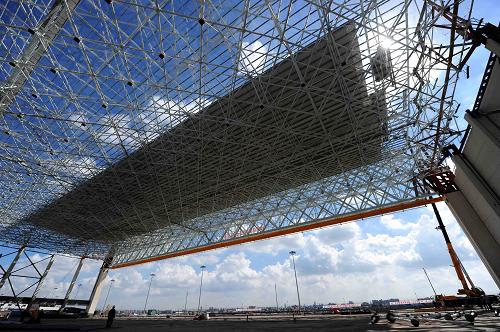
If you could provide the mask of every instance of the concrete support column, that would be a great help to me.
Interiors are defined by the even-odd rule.
[[[479,133],[477,134],[482,136],[480,139],[488,145],[490,144],[496,146],[497,149],[500,149],[500,138],[498,126],[499,121],[495,119],[491,116],[472,116],[469,112],[465,116],[465,120]]]
[[[63,303],[60,308],[60,310],[64,309],[68,302],[70,296],[80,272],[83,265],[84,257],[81,257],[78,264],[77,268],[74,274],[72,279],[65,296]]]
[[[456,167],[455,174],[455,183],[460,191],[445,195],[448,205],[481,258],[499,288],[500,288],[500,171],[500,118],[493,115],[467,114],[466,119],[472,127],[463,153],[457,153],[451,157]]]
[[[2,288],[5,283],[9,278],[16,264],[20,257],[24,252],[26,247],[25,246],[21,246],[17,252],[16,255],[7,269],[2,276],[2,277],[0,280],[0,289]]]
[[[107,276],[113,259],[113,255],[108,255],[104,260],[103,264],[99,271],[96,281],[89,299],[89,302],[86,308],[86,311],[89,316],[93,315],[96,309],[105,280]]]
[[[495,239],[490,231],[462,192],[459,191],[450,193],[445,196],[447,204],[458,222],[471,242],[476,251],[497,285],[500,289],[500,244]]]
[[[47,265],[42,275],[41,276],[39,281],[33,293],[30,301],[30,305],[34,302],[41,288],[50,269],[53,264],[55,257],[55,255],[51,255],[51,256]]]
[[[446,194],[445,197],[449,207],[466,234],[499,288],[500,288],[500,138],[500,115],[497,111],[500,107],[500,94],[498,94],[498,87],[500,83],[500,63],[496,62],[491,71],[487,87],[475,110],[465,115],[466,120],[470,126],[470,131],[462,153],[456,152],[451,158],[456,167],[454,182],[460,191]]]

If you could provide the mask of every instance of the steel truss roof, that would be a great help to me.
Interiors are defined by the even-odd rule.
[[[0,5],[0,130],[0,239],[66,253],[102,257],[112,249],[116,265],[258,234],[409,201],[432,194],[419,180],[439,163],[440,148],[455,138],[453,88],[458,72],[452,72],[443,109],[439,106],[444,83],[439,71],[450,66],[445,59],[450,47],[433,45],[442,38],[433,30],[441,15],[419,1],[200,1],[72,1],[6,2]]]

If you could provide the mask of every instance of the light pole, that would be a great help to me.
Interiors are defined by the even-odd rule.
[[[187,305],[188,295],[189,293],[190,292],[186,291],[185,303],[184,310],[185,314],[187,311]]]
[[[300,299],[299,288],[297,278],[296,269],[295,264],[294,257],[296,253],[295,251],[290,251],[289,254],[291,255],[293,264],[295,278],[297,294],[298,302],[298,312],[300,315],[301,311],[301,306]]]
[[[276,282],[274,286],[275,290],[275,294],[276,306],[276,310],[279,311],[278,299],[277,290]]]
[[[110,283],[106,297],[104,303],[102,312],[104,312],[110,292],[112,285],[113,284],[115,280],[111,278]]]
[[[153,278],[155,275],[156,274],[152,273],[150,275],[150,280],[147,292],[147,294],[144,307],[144,313],[147,314],[147,311],[146,311],[149,295],[152,283]]]
[[[199,294],[199,298],[197,311],[198,315],[200,311],[201,297],[202,287],[203,281],[203,277],[204,269],[207,267],[203,265],[201,267],[200,265],[201,272],[200,287]]]

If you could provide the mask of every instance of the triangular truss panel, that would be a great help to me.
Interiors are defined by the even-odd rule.
[[[447,59],[451,48],[459,59],[461,53],[449,46],[449,35],[434,28],[444,14],[423,1],[137,1],[64,0],[27,2],[6,0],[0,6],[0,240],[72,254],[102,257],[111,250],[117,265],[280,230],[432,196],[421,180],[441,162],[441,148],[458,137],[453,115],[458,107],[452,96],[458,73]]]

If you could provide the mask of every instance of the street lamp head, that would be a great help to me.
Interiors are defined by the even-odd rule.
[[[296,252],[292,250],[292,251],[289,252],[290,255],[295,255],[296,253]]]
[[[150,276],[153,277],[155,276],[155,273],[151,273]]]
[[[109,281],[114,282],[115,282],[115,279],[112,279]]]
[[[199,267],[202,269],[205,269],[206,267],[207,266],[203,265]]]

